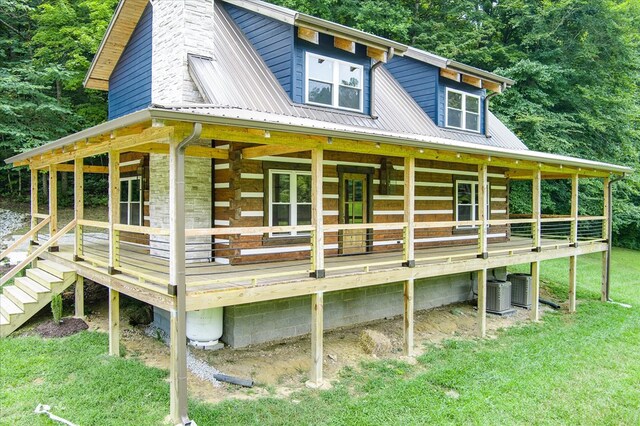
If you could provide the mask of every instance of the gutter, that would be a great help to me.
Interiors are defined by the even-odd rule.
[[[491,138],[491,136],[489,132],[489,105],[490,99],[494,98],[493,97],[498,95],[500,93],[494,92],[493,92],[486,96],[485,95],[484,112],[484,119],[485,131],[484,133],[486,138]]]

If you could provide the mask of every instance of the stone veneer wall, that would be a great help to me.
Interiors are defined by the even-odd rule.
[[[310,295],[285,299],[224,307],[224,333],[221,340],[231,347],[242,347],[306,334],[310,332],[311,311],[310,306]],[[404,309],[403,284],[399,282],[389,284],[325,293],[324,300],[324,322],[325,330],[401,315]],[[453,275],[419,280],[415,282],[414,302],[416,311],[473,299],[473,291],[477,291],[477,273],[465,273]],[[154,307],[154,324],[168,331],[169,327],[169,314]],[[500,268],[493,271],[498,279],[506,279],[506,268]]]
[[[214,53],[214,0],[182,0],[178,1],[164,0],[156,0],[153,4],[153,37],[152,82],[152,103],[164,105],[198,102],[202,104],[203,100],[188,73],[188,54],[192,54],[213,57]]]
[[[211,184],[211,161],[207,158],[187,157],[185,159],[185,228],[211,228]],[[168,155],[151,154],[149,161],[149,210],[151,227],[169,228],[169,159]],[[186,242],[211,242],[210,238],[205,236],[197,238],[188,238]],[[205,253],[187,253],[187,259],[202,258]],[[168,244],[164,243],[152,242],[150,246],[164,249],[168,249]],[[168,252],[152,249],[152,255],[168,257]],[[168,241],[168,237],[154,236],[153,241]],[[202,248],[207,246],[198,246]]]

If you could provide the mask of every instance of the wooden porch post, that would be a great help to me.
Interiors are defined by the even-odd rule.
[[[82,225],[76,223],[83,218],[84,212],[84,196],[83,191],[84,179],[83,158],[76,158],[74,164],[74,198],[76,225],[75,234],[74,257],[75,262],[82,258]],[[80,318],[84,318],[84,278],[78,274],[75,285],[75,317]]]
[[[404,220],[407,224],[405,229],[404,242],[404,261],[403,265],[409,267],[415,267],[415,255],[414,238],[415,232],[414,228],[415,216],[415,157],[404,157]]]
[[[316,278],[325,278],[324,253],[323,207],[323,152],[322,148],[314,148],[311,152],[311,159],[312,209],[312,225],[316,226],[312,234],[312,270],[311,275]]]
[[[541,171],[537,170],[533,172],[532,187],[532,218],[536,221],[532,225],[533,251],[537,252],[541,252],[541,229],[542,225],[541,220]],[[532,284],[531,293],[531,309],[530,316],[532,321],[539,322],[539,301],[540,279],[540,263],[536,261],[531,263],[531,280]]]
[[[478,257],[484,259],[488,258],[487,246],[488,216],[487,202],[488,198],[487,164],[483,164],[478,166],[478,191],[477,195],[478,209],[478,216],[477,220],[481,222],[480,226],[478,228]]]
[[[414,349],[414,279],[410,279],[404,281],[404,345],[403,347],[405,356],[413,356],[414,352],[413,347]]]
[[[49,236],[50,238],[57,233],[57,187],[57,165],[53,164],[49,166],[49,213],[50,217],[49,228]],[[52,246],[48,248],[50,252],[54,252],[58,251],[58,247],[56,243]]]
[[[577,174],[573,174],[571,180],[572,187],[571,200],[571,218],[572,216],[570,241],[573,247],[577,247],[578,243],[578,195],[579,187]],[[569,259],[569,292],[568,296],[569,300],[569,312],[575,312],[576,308],[576,297],[577,275],[577,255],[572,255]]]
[[[610,178],[604,178],[603,183],[604,192],[603,197],[603,215],[604,219],[602,225],[602,239],[608,242],[611,237],[609,234],[609,223],[611,219],[609,216],[610,202],[609,196],[610,196],[609,192]],[[602,270],[601,293],[601,301],[605,302],[608,301],[608,278],[609,258],[610,254],[608,250],[601,253],[602,255]]]
[[[120,175],[120,155],[119,151],[110,151],[109,154],[109,261],[108,270],[109,274],[115,274],[119,265],[119,231],[114,229],[114,224],[120,223],[120,194],[121,190]]]
[[[174,305],[170,313],[170,416],[173,424],[187,424],[188,420],[186,348],[186,302],[185,253],[186,249],[185,238],[185,171],[184,146],[178,141],[172,141],[170,145],[169,172],[170,189],[169,194],[170,238],[170,285],[173,289],[174,297]]]
[[[310,374],[310,379],[307,383],[307,387],[316,388],[321,387],[323,383],[323,303],[324,295],[322,291],[311,294],[311,350],[312,362]]]
[[[109,354],[112,356],[120,356],[120,333],[119,292],[109,288]]]
[[[478,334],[481,338],[486,336],[486,291],[487,269],[482,269],[477,272],[477,276],[478,284],[477,282],[478,296],[477,310],[478,320]]]
[[[37,224],[38,220],[36,216],[38,213],[38,170],[34,168],[30,168],[31,180],[31,217],[31,226],[32,230]],[[37,232],[31,239],[32,243],[38,242]]]

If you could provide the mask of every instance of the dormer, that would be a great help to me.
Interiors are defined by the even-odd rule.
[[[267,3],[243,0],[224,0],[224,8],[276,77],[292,102],[322,108],[326,108],[367,115],[371,113],[372,65],[377,62],[385,62],[394,55],[403,54],[407,46],[331,22]]]
[[[443,129],[481,134],[486,132],[486,124],[487,100],[491,93],[500,93],[515,82],[512,80],[426,52],[410,47],[403,57],[394,57],[385,67],[435,123]]]

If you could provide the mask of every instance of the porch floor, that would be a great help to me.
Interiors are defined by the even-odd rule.
[[[187,292],[221,291],[231,289],[258,287],[309,279],[310,267],[309,259],[293,261],[289,260],[237,265],[227,265],[214,262],[199,262],[187,263],[186,274]],[[117,275],[118,279],[162,293],[166,293],[169,280],[169,262],[164,259],[142,253],[127,252],[126,257],[121,253],[121,266]],[[327,257],[325,261],[326,278],[331,278],[378,271],[392,270],[402,266],[402,251],[383,251],[357,255]],[[473,244],[415,249],[416,266],[423,266],[431,264],[450,264],[449,274],[460,272],[455,264],[477,258],[477,244]],[[518,263],[517,254],[531,253],[531,239],[512,237],[509,241],[489,243],[488,252],[490,257],[515,257],[513,263]],[[108,260],[106,244],[100,247],[93,244],[85,246],[92,254],[85,256],[83,261],[74,262],[106,274],[106,267]],[[59,252],[48,254],[73,262],[73,245],[63,242],[59,247]],[[568,247],[566,240],[542,239],[544,251],[555,250]]]

